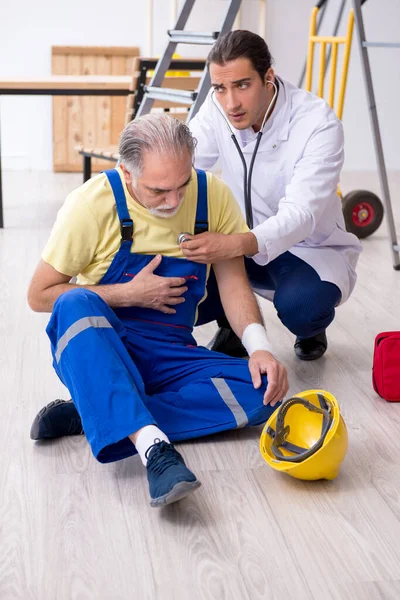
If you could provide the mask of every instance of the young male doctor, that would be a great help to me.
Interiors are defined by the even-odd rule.
[[[198,141],[195,162],[196,168],[209,169],[220,159],[222,179],[230,186],[246,217],[250,232],[230,235],[209,232],[187,237],[181,246],[186,257],[194,262],[214,263],[244,254],[249,278],[255,291],[273,300],[279,318],[296,337],[294,347],[296,355],[303,360],[319,359],[327,349],[326,329],[334,319],[336,307],[348,299],[356,282],[355,266],[362,247],[356,236],[346,231],[337,187],[344,158],[342,124],[325,101],[292,85],[274,73],[270,52],[264,40],[256,34],[245,30],[236,30],[218,39],[207,58],[212,88],[199,112],[190,123],[190,129]],[[212,349],[234,356],[245,356],[246,352],[225,318],[216,287],[209,279],[208,298],[201,306],[197,325],[217,319],[220,328],[212,344]]]

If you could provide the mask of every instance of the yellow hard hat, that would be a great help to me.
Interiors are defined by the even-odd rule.
[[[271,416],[263,428],[260,440],[260,451],[265,461],[274,469],[284,472],[293,477],[305,480],[334,479],[338,474],[348,446],[348,438],[347,429],[343,419],[336,398],[328,392],[323,390],[310,390],[300,393],[284,402]]]

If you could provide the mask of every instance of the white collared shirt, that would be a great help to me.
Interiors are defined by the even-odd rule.
[[[254,166],[252,180],[252,201],[254,225],[253,232],[257,238],[259,252],[252,259],[263,266],[288,250],[312,266],[323,280],[335,283],[342,291],[342,303],[348,298],[355,285],[356,278],[355,267],[362,247],[356,236],[346,231],[337,187],[344,158],[343,125],[325,101],[279,78],[279,93],[273,113],[266,122]],[[210,169],[219,157],[222,167],[222,179],[230,186],[245,215],[243,187],[243,166],[227,124],[212,100],[211,90],[199,112],[189,125],[194,136],[198,140],[195,162],[197,168]],[[257,135],[252,128],[240,131],[232,127],[249,168],[256,141]]]

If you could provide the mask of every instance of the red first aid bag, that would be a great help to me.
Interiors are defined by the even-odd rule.
[[[373,386],[375,391],[383,398],[388,401],[400,401],[400,331],[395,332],[381,332],[376,336],[375,341],[373,363]]]

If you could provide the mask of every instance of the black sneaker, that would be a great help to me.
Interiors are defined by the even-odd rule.
[[[312,337],[303,339],[297,338],[294,345],[294,349],[297,357],[302,360],[306,361],[310,361],[318,359],[323,356],[327,349],[328,344],[327,340],[326,331],[324,331]]]
[[[64,436],[77,435],[83,434],[82,422],[78,412],[72,400],[65,400],[57,399],[41,409],[35,418],[31,427],[30,436],[31,440],[52,439]]]
[[[173,445],[163,441],[155,440],[155,443],[146,451],[147,465],[147,475],[151,500],[149,504],[153,507],[157,507],[172,503],[185,497],[199,487],[201,484],[196,477],[186,466],[183,458]]]

